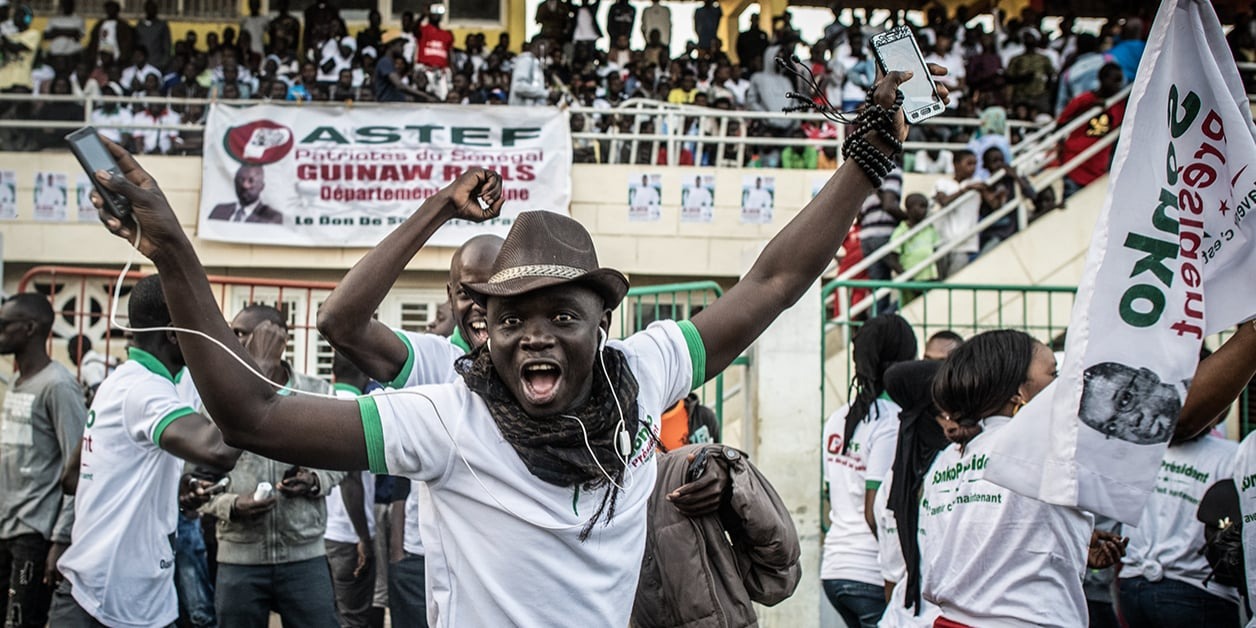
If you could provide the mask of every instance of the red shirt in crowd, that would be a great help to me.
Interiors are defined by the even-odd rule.
[[[1067,137],[1064,142],[1061,157],[1061,166],[1110,133],[1117,131],[1123,119],[1126,103],[1123,99],[1091,118]],[[1084,186],[1109,172],[1112,150],[1106,149],[1100,151],[1086,161],[1078,165],[1068,176],[1074,183]],[[1102,105],[1104,98],[1092,91],[1078,95],[1070,102],[1059,115],[1058,124],[1064,125],[1083,112],[1097,105]]]
[[[419,37],[419,43],[416,58],[417,63],[437,68],[445,68],[449,66],[449,57],[453,44],[453,36],[451,32],[429,24],[425,24],[420,28]]]

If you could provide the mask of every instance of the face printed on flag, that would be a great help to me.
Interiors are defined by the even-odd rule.
[[[1086,369],[1079,416],[1083,423],[1111,438],[1115,438],[1138,444],[1155,444],[1169,441],[1182,401],[1175,387],[1162,383],[1158,375],[1146,368],[1136,368],[1112,362],[1105,362]]]

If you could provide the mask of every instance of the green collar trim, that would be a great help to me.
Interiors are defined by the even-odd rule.
[[[893,401],[889,394],[888,391],[883,391],[878,397],[878,399]]]
[[[464,353],[471,353],[471,348],[468,342],[462,337],[460,328],[455,325],[453,333],[450,338],[450,343],[462,349]]]
[[[128,347],[128,358],[137,362],[153,373],[173,383],[176,381],[167,368],[160,360],[150,353],[144,350],[134,347]]]
[[[333,390],[338,391],[343,391],[351,393],[355,396],[359,396],[363,394],[361,390],[356,387],[346,383],[335,383],[333,386]]]

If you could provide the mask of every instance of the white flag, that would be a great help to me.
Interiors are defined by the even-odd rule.
[[[998,436],[986,478],[1016,492],[1052,503],[1075,506],[1136,525],[1149,494],[1196,367],[1202,338],[1256,315],[1256,227],[1245,217],[1256,212],[1256,130],[1241,79],[1212,6],[1204,0],[1163,0],[1135,79],[1111,172],[1109,194],[1097,223],[1075,303],[1060,378],[1024,408]]]

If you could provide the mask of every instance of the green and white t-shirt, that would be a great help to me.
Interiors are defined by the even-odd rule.
[[[1050,504],[1017,494],[983,479],[994,435],[1012,419],[994,416],[983,420],[983,432],[961,449],[957,444],[942,450],[925,476],[920,518],[920,541],[923,557],[922,597],[939,606],[943,617],[973,626],[1086,626],[1089,620],[1082,584],[1094,518],[1075,508]]]
[[[1231,478],[1238,443],[1211,436],[1205,436],[1196,440],[1171,446],[1167,449],[1158,474],[1155,489],[1149,498],[1137,527],[1127,529],[1129,541],[1120,574],[1121,578],[1143,577],[1154,582],[1165,578],[1189,584],[1236,603],[1240,596],[1235,588],[1219,585],[1208,577],[1212,571],[1202,553],[1204,542],[1204,525],[1196,518],[1199,502],[1209,487],[1221,480]]]
[[[411,332],[393,329],[407,347],[408,355],[406,362],[397,376],[393,381],[384,383],[389,388],[400,389],[423,385],[450,383],[460,379],[454,368],[455,361],[471,350],[456,327],[453,336],[449,338],[437,335]]]
[[[901,408],[887,397],[876,400],[869,410],[868,417],[857,425],[846,452],[842,453],[845,422],[849,406],[843,407],[829,417],[824,430],[824,479],[827,483],[830,503],[830,528],[825,537],[820,578],[827,580],[850,580],[880,586],[884,583],[878,558],[878,543],[865,518],[865,493],[877,490],[893,463]]]
[[[105,625],[137,628],[171,624],[178,616],[170,538],[175,532],[178,514],[177,490],[184,462],[158,447],[162,433],[175,419],[195,413],[188,399],[180,395],[173,376],[152,354],[131,347],[128,360],[101,384],[88,415],[83,441],[71,545],[57,565],[71,585],[74,600],[88,613]]]
[[[372,472],[406,476],[427,484],[430,498],[422,526],[429,586],[428,611],[430,624],[442,626],[623,626],[629,623],[645,543],[646,505],[656,477],[655,442],[646,430],[656,431],[660,415],[705,379],[705,353],[698,331],[688,322],[662,321],[622,341],[608,343],[624,353],[639,384],[638,411],[645,426],[635,437],[624,489],[618,496],[613,521],[599,520],[586,542],[579,541],[580,532],[601,503],[605,489],[590,491],[554,486],[535,477],[501,434],[484,401],[461,382],[372,395],[359,399]]]

